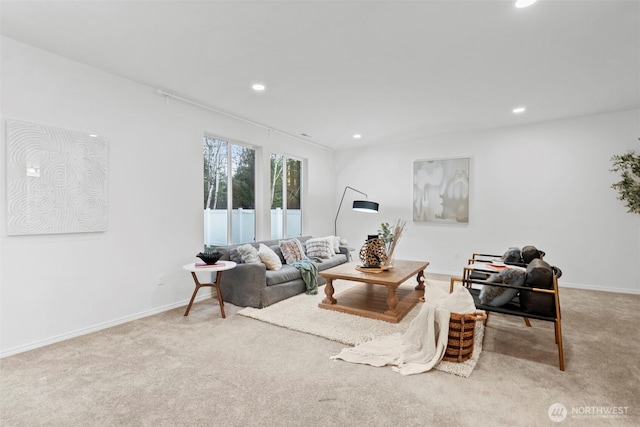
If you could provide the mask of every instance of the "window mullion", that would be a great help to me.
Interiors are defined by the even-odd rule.
[[[233,187],[232,183],[233,179],[233,169],[232,148],[232,144],[227,142],[227,244],[232,244],[233,239],[232,235],[233,223],[232,225],[233,217]]]
[[[282,169],[283,170],[282,175],[282,199],[283,222],[282,227],[283,233],[283,237],[286,237],[287,233],[287,205],[288,199],[287,194],[288,161],[287,163],[288,158],[284,155],[282,159],[283,164]]]

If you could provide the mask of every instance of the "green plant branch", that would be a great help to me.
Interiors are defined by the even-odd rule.
[[[640,155],[631,150],[626,153],[619,155],[614,155],[611,159],[613,163],[612,172],[620,173],[622,180],[616,183],[612,184],[612,188],[618,191],[618,199],[625,202],[629,213],[633,213],[640,214]]]

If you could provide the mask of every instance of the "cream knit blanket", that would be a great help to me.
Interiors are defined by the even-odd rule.
[[[459,287],[450,294],[443,290],[427,284],[425,290],[425,302],[416,318],[411,323],[407,331],[403,334],[398,333],[377,339],[352,347],[343,349],[338,355],[330,357],[353,363],[366,364],[378,367],[389,365],[397,372],[403,375],[410,375],[430,371],[443,357],[447,346],[450,312],[462,314],[471,313],[476,311],[472,295],[465,288]]]

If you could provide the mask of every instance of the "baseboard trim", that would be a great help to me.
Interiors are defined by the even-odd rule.
[[[190,300],[185,300],[167,305],[158,307],[142,312],[98,324],[59,335],[49,338],[12,348],[0,351],[0,359],[3,358],[63,341],[102,330],[139,319],[157,314],[177,308],[186,306]],[[196,298],[193,302],[198,302],[210,298],[210,295],[205,294]]]
[[[623,288],[615,288],[598,286],[594,286],[578,284],[562,282],[563,283],[559,283],[559,288],[568,288],[584,290],[597,291],[627,294],[640,295],[640,290],[629,289]]]
[[[135,320],[153,315],[187,305],[189,300],[185,300],[179,302],[155,308],[132,315],[95,325],[42,340],[0,351],[0,359],[31,350],[53,344],[80,336],[95,332]],[[568,288],[584,290],[640,295],[640,290],[636,290],[623,288],[616,288],[597,286],[592,286],[580,284],[562,282],[559,289]],[[459,273],[427,271],[431,273],[453,276],[458,276]],[[208,295],[204,295],[196,297],[195,303],[212,297]]]

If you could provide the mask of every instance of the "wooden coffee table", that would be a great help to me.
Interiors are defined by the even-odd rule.
[[[345,263],[318,273],[326,279],[325,292],[326,296],[318,306],[321,308],[397,323],[412,310],[424,294],[424,285],[423,281],[424,271],[429,264],[428,262],[396,260],[392,269],[377,273],[364,272],[356,269],[357,263]],[[333,280],[337,279],[362,282],[334,296]],[[416,276],[417,285],[412,289],[398,287],[414,275]]]

